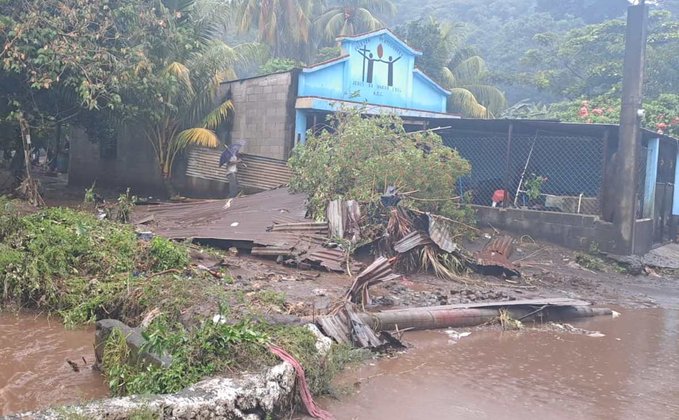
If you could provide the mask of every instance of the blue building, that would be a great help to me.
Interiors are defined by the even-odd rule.
[[[390,113],[401,116],[406,120],[421,121],[431,118],[452,118],[446,113],[447,99],[450,93],[436,83],[421,71],[415,67],[415,61],[422,53],[411,48],[386,28],[361,35],[339,37],[342,53],[340,57],[302,69],[298,77],[297,96],[295,104],[295,137],[297,142],[304,142],[306,130],[318,122],[318,117],[341,108],[363,106],[367,114]]]

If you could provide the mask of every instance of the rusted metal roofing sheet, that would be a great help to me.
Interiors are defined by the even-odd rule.
[[[508,260],[513,251],[513,238],[509,236],[502,236],[493,239],[486,244],[482,250],[474,255],[474,263],[481,272],[488,271],[510,276],[521,276],[515,265]]]
[[[173,239],[209,239],[250,242],[256,245],[286,248],[292,249],[303,241],[298,233],[268,231],[275,219],[283,217],[286,221],[305,222],[306,206],[305,207],[306,194],[291,194],[285,187],[248,196],[225,200],[210,200],[149,206],[143,211],[153,215],[156,222],[155,233]]]
[[[242,186],[260,190],[266,190],[286,185],[289,181],[291,174],[286,161],[246,154],[241,154],[243,165],[239,165],[238,176],[239,182]],[[186,172],[187,176],[227,183],[226,167],[219,167],[219,160],[222,150],[199,147],[193,147],[188,152],[188,159]]]
[[[366,268],[355,278],[353,283],[347,292],[346,296],[347,300],[356,303],[361,302],[364,304],[370,303],[370,298],[368,292],[368,288],[373,285],[384,282],[395,280],[401,277],[401,274],[396,274],[392,271],[390,259],[382,257],[378,257],[375,261]]]
[[[291,223],[276,223],[272,226],[271,230],[275,232],[290,232],[304,234],[308,234],[323,235],[326,239],[329,231],[327,222],[293,222]]]
[[[151,215],[156,222],[154,230],[156,234],[173,239],[185,239],[220,240],[237,243],[251,249],[253,255],[294,257],[300,262],[304,261],[332,271],[343,272],[347,261],[346,251],[339,249],[330,249],[322,246],[328,241],[328,222],[316,222],[305,219],[306,209],[306,194],[291,194],[286,187],[247,196],[224,200],[208,200],[148,206],[134,217],[147,218]]]
[[[447,252],[454,252],[460,250],[451,233],[454,231],[451,221],[444,217],[432,214],[428,214],[429,222],[429,235],[432,241],[438,245],[443,250]]]

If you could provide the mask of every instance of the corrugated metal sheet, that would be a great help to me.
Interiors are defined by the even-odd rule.
[[[401,274],[396,274],[392,271],[390,259],[382,257],[377,257],[375,261],[362,271],[354,280],[351,287],[347,292],[346,296],[349,301],[356,303],[360,302],[364,304],[370,303],[368,288],[373,285],[384,282],[395,280],[401,277]]]
[[[239,182],[242,186],[262,190],[266,190],[279,187],[288,183],[291,176],[291,172],[286,161],[246,154],[241,155],[243,165],[239,166],[238,175]],[[226,167],[219,167],[219,158],[222,150],[199,147],[193,147],[188,152],[188,158],[186,175],[193,177],[227,183]]]
[[[285,188],[261,192],[257,194],[225,200],[202,200],[180,203],[149,206],[138,206],[135,212],[135,219],[153,217],[155,234],[174,239],[184,239],[221,240],[236,243],[236,245],[251,249],[253,255],[293,257],[300,262],[304,261],[328,270],[343,272],[347,259],[346,252],[340,249],[330,249],[322,247],[328,241],[328,224],[324,222],[316,222],[305,219],[306,209],[306,194],[292,194]]]
[[[275,232],[290,232],[304,234],[312,234],[321,235],[325,238],[329,237],[328,236],[328,231],[329,231],[327,222],[296,222],[292,223],[277,223],[272,226],[271,230]]]
[[[429,235],[432,241],[438,245],[443,250],[447,252],[454,252],[459,250],[457,243],[455,243],[451,234],[454,230],[449,219],[438,215],[428,214],[429,222]]]
[[[502,236],[493,239],[486,244],[483,249],[474,255],[474,263],[482,273],[490,271],[489,273],[498,272],[506,276],[521,276],[515,265],[508,260],[513,251],[513,238],[509,236]]]
[[[431,243],[430,239],[425,233],[418,231],[413,231],[394,244],[394,250],[399,253],[405,253],[419,246],[424,245]]]
[[[333,237],[340,238],[344,238],[344,219],[343,204],[342,200],[333,200],[328,203],[326,215],[328,220],[330,232]]]
[[[346,251],[338,248],[331,248],[317,247],[310,252],[305,258],[308,261],[316,263],[329,270],[333,271],[344,272],[346,267],[347,261],[348,260]],[[351,271],[355,272],[361,269],[362,265],[350,259],[349,259]]]

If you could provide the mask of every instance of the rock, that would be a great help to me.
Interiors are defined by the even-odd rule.
[[[118,320],[108,319],[97,321],[95,333],[95,353],[97,365],[100,365],[103,359],[105,342],[115,329],[119,330],[126,338],[127,345],[129,346],[133,359],[140,360],[146,364],[150,364],[155,366],[168,367],[172,361],[170,357],[164,355],[162,356],[147,352],[139,353],[139,351],[146,342],[138,329],[132,328]]]
[[[323,356],[327,355],[331,348],[332,344],[332,339],[326,336],[320,331],[316,325],[312,324],[307,324],[305,328],[309,329],[316,338],[316,348],[319,354]]]

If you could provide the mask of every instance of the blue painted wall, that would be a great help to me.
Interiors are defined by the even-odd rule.
[[[342,48],[345,58],[304,69],[300,75],[298,97],[319,97],[418,110],[434,112],[446,112],[446,104],[448,92],[415,70],[415,57],[420,54],[407,46],[386,29],[362,36],[342,38]]]

